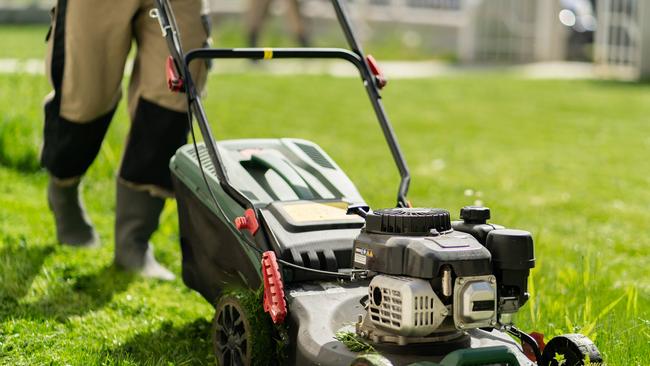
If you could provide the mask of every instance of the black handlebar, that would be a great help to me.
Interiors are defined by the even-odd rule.
[[[205,141],[208,152],[214,166],[221,185],[228,194],[244,207],[252,207],[251,201],[231,185],[216,147],[215,141],[199,96],[193,86],[188,64],[196,59],[240,58],[251,59],[260,59],[301,58],[314,59],[318,58],[343,59],[353,64],[360,73],[373,108],[400,174],[401,179],[397,195],[397,206],[402,207],[411,206],[406,197],[410,182],[410,173],[382,103],[377,80],[368,62],[355,35],[343,4],[340,0],[331,0],[350,50],[335,48],[246,48],[224,49],[204,48],[192,50],[185,54],[182,49],[172,10],[167,0],[155,0],[157,12],[152,14],[158,18],[163,34],[167,41],[174,64],[185,85],[190,112],[194,112]]]

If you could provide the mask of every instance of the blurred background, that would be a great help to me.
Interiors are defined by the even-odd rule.
[[[650,33],[650,23],[641,21],[650,15],[650,3],[637,0],[350,0],[349,4],[363,41],[374,54],[382,59],[432,60],[463,65],[512,65],[530,63],[546,63],[552,73],[559,65],[550,62],[580,62],[569,69],[581,75],[630,80],[642,79],[650,75],[650,52],[648,48]],[[319,46],[332,45],[339,33],[329,2],[322,0],[249,0],[209,0],[216,46],[224,47],[257,44],[268,46],[285,46],[304,44]],[[47,24],[53,0],[0,0],[0,23],[21,24]],[[268,7],[269,16],[262,29],[260,26]],[[295,6],[299,6],[300,19],[295,20]],[[260,29],[259,35],[251,35],[251,28]]]
[[[449,208],[456,219],[460,207],[473,204],[491,207],[494,222],[534,232],[538,261],[530,279],[531,298],[516,318],[521,329],[536,330],[549,336],[580,332],[595,340],[608,365],[650,366],[650,238],[647,234],[650,220],[650,83],[640,82],[650,78],[650,0],[346,0],[366,52],[374,55],[391,82],[381,93],[413,175],[409,198],[416,206]],[[53,0],[0,0],[0,365],[214,365],[210,336],[212,307],[180,282],[159,284],[127,277],[113,269],[114,180],[130,125],[125,103],[121,103],[83,187],[87,206],[105,245],[91,255],[57,245],[45,195],[48,178],[39,162],[43,124],[43,98],[51,90],[43,62]],[[372,208],[392,206],[398,176],[362,86],[351,65],[334,62],[282,60],[255,63],[218,60],[212,70],[204,103],[217,138],[297,137],[315,141],[345,170]],[[328,0],[211,0],[212,38],[214,47],[271,46],[346,46]],[[167,204],[154,242],[160,260],[179,275],[181,263],[175,205]]]

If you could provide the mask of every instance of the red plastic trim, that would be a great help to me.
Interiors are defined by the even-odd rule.
[[[287,309],[282,280],[275,253],[272,251],[265,251],[262,256],[262,269],[264,289],[263,307],[265,312],[269,313],[274,324],[279,324],[283,323],[287,313]]]
[[[170,91],[175,92],[180,92],[184,91],[184,84],[182,79],[177,73],[175,64],[172,56],[168,56],[166,63],[166,74],[168,87]]]
[[[383,89],[387,85],[388,81],[384,75],[375,58],[371,55],[367,55],[366,60],[371,71],[375,77],[376,82],[378,89]]]
[[[251,235],[255,235],[259,228],[259,224],[257,220],[256,215],[254,210],[249,208],[244,212],[244,216],[239,217],[235,218],[234,223],[237,229],[241,231],[242,230],[248,230]]]
[[[532,338],[534,338],[538,345],[540,352],[543,352],[546,344],[545,345],[544,338],[544,334],[537,332],[533,332],[529,334]],[[537,362],[535,354],[533,350],[528,344],[524,343],[522,346],[524,353],[531,361],[536,362]]]

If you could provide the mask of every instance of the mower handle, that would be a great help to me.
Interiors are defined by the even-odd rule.
[[[339,23],[349,46],[354,53],[358,55],[363,65],[363,71],[360,69],[370,99],[386,140],[388,144],[395,163],[396,164],[401,178],[397,196],[397,207],[407,207],[411,206],[410,202],[406,199],[410,183],[410,173],[393,129],[381,101],[381,96],[379,92],[380,87],[375,83],[370,63],[365,55],[360,43],[356,37],[352,27],[352,23],[349,18],[348,13],[342,0],[331,0]]]
[[[199,59],[251,59],[255,60],[270,59],[340,59],[352,63],[360,73],[374,110],[399,171],[401,180],[398,192],[397,207],[406,207],[410,205],[406,198],[410,181],[410,174],[391,125],[387,118],[373,74],[366,60],[357,53],[342,48],[235,48],[231,49],[221,48],[200,48],[189,51],[186,55],[184,61],[187,66],[194,60]]]
[[[185,57],[185,62],[189,65],[192,60],[199,59],[251,59],[255,60],[268,59],[289,59],[293,58],[310,59],[342,59],[348,61],[353,64],[361,71],[363,63],[358,55],[346,49],[334,48],[200,48],[189,51]]]
[[[188,107],[197,117],[198,123],[205,140],[207,149],[223,188],[241,205],[248,208],[252,207],[251,201],[228,182],[227,173],[223,167],[207,118],[199,97],[193,85],[188,65],[191,60],[198,58],[248,58],[255,59],[278,58],[337,58],[346,60],[354,64],[360,73],[373,108],[400,175],[400,182],[397,195],[397,207],[404,207],[411,206],[406,197],[410,183],[410,173],[381,100],[378,83],[380,75],[376,76],[370,64],[353,32],[351,23],[349,19],[342,0],[331,0],[339,22],[351,50],[328,48],[262,49],[196,49],[185,54],[182,49],[177,25],[170,5],[168,0],[155,0],[155,8],[150,15],[158,19],[162,33],[166,40],[176,68],[185,85],[188,102]]]

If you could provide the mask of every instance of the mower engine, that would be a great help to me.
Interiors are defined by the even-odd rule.
[[[375,342],[404,344],[434,342],[446,342],[461,337],[465,331],[474,328],[489,328],[510,323],[511,316],[528,300],[527,281],[530,269],[534,267],[534,250],[531,234],[525,231],[505,229],[501,226],[488,224],[489,209],[482,207],[466,207],[461,210],[461,221],[451,222],[449,212],[441,209],[399,208],[379,210],[366,215],[366,225],[354,242],[353,262],[355,268],[367,270],[371,278],[366,305],[367,312],[357,325],[358,334]]]

